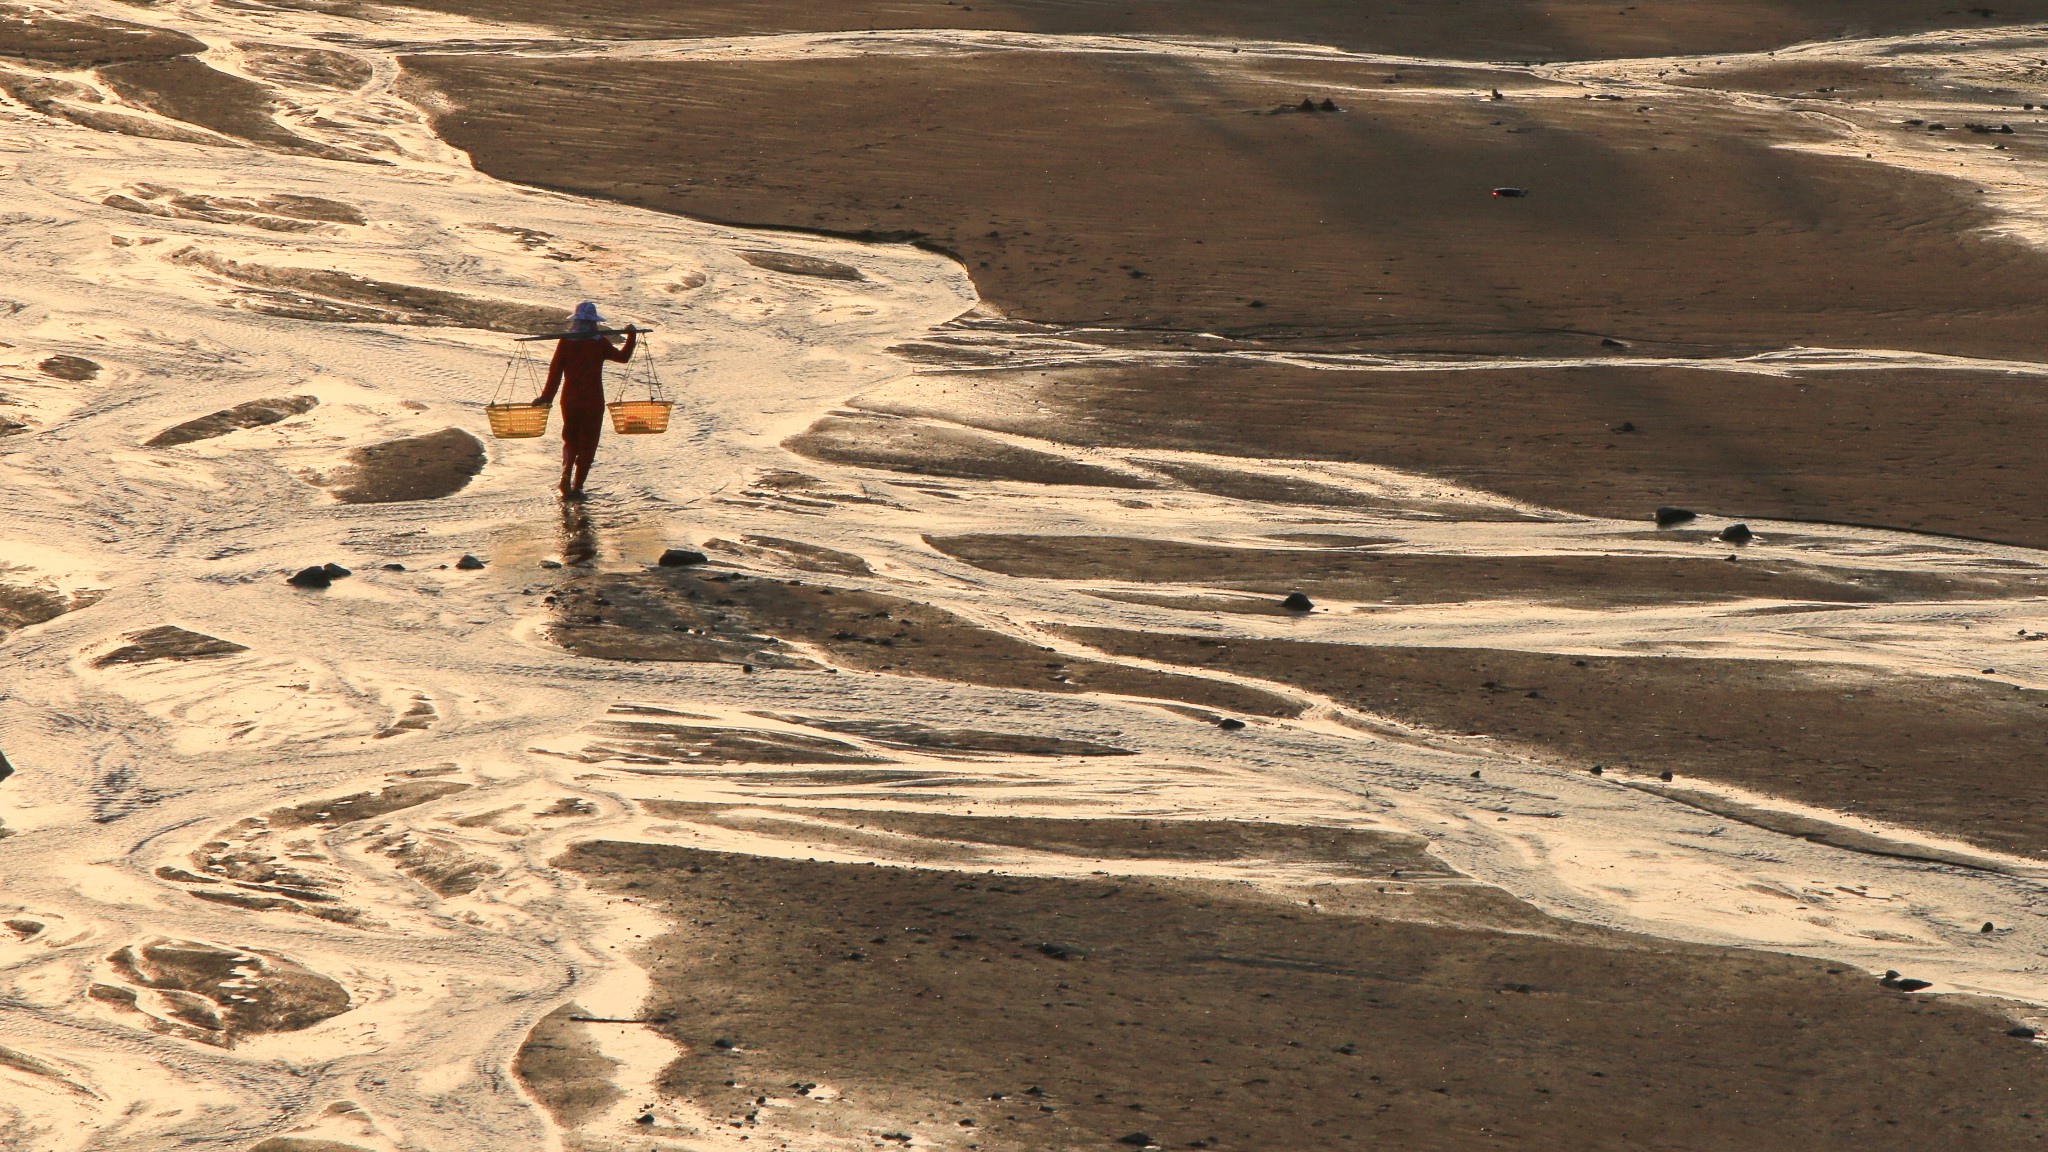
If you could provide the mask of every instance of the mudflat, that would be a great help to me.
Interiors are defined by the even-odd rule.
[[[1362,710],[1449,733],[1488,735],[1625,777],[1696,776],[2013,853],[2048,857],[2048,811],[2039,769],[2048,694],[1983,677],[1902,675],[1841,665],[1712,658],[1582,656],[1489,649],[1373,646],[1243,638],[1219,639],[1078,627],[1069,633],[1106,652],[1237,672],[1320,692]]]
[[[1009,316],[1045,323],[1388,349],[1600,354],[1602,338],[1688,352],[1812,346],[1901,348],[1983,356],[2029,355],[2047,318],[2040,303],[2010,286],[2040,278],[2048,258],[1984,230],[1994,221],[1972,185],[1781,145],[1827,139],[1805,120],[1676,88],[1611,100],[1524,94],[1521,74],[1481,77],[1342,61],[1269,67],[1217,59],[1010,51],[743,62],[407,57],[406,70],[451,106],[435,125],[485,169],[507,178],[725,222],[917,239],[959,256],[987,303]]]
[[[1872,977],[1808,958],[1682,946],[1551,922],[1515,933],[1328,912],[1244,889],[1112,876],[1070,880],[740,856],[657,845],[590,842],[556,861],[602,891],[639,900],[676,926],[640,955],[655,982],[646,1017],[683,1051],[661,1084],[729,1133],[767,1124],[817,1136],[1040,1149],[1154,1145],[1178,1148],[1467,1148],[1494,1141],[1572,1148],[1922,1148],[1955,1132],[2000,1148],[2034,1139],[2035,1055],[1987,1005],[1918,1000],[1880,989]],[[676,1120],[655,1116],[647,1135],[689,1136]],[[1063,839],[1057,820],[1043,826],[1049,842]],[[574,1099],[571,1085],[542,1096]],[[1145,834],[1172,839],[1156,821]]]

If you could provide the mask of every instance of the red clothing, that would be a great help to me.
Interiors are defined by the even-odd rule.
[[[586,473],[593,462],[607,414],[603,408],[570,407],[565,396],[563,413],[562,452],[564,468],[579,464]]]
[[[637,333],[628,333],[624,347],[614,347],[608,338],[594,336],[559,340],[550,364],[544,391],[535,403],[545,405],[552,403],[559,387],[565,417],[572,410],[601,410],[605,403],[602,378],[603,366],[606,361],[625,363],[630,359],[636,347]]]

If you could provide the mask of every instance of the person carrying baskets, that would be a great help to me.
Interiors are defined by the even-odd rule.
[[[559,487],[564,499],[583,499],[585,481],[592,465],[607,411],[602,376],[605,361],[624,363],[630,361],[636,348],[638,329],[627,327],[623,347],[613,344],[609,335],[599,330],[603,322],[593,301],[577,303],[572,315],[569,334],[559,339],[548,369],[544,391],[532,403],[543,409],[553,402],[559,389],[563,422],[563,468]]]

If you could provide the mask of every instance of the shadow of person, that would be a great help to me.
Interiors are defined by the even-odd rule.
[[[597,542],[587,505],[573,500],[562,503],[561,554],[563,563],[567,565],[581,565],[591,563],[597,556]]]

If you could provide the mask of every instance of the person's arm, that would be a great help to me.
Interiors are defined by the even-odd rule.
[[[605,355],[608,360],[624,363],[630,360],[637,345],[637,330],[628,330],[624,347],[613,347],[606,341],[605,348]]]
[[[567,341],[558,341],[550,363],[543,393],[532,402],[537,406],[546,406],[552,403],[562,382],[564,374],[563,353]]]

